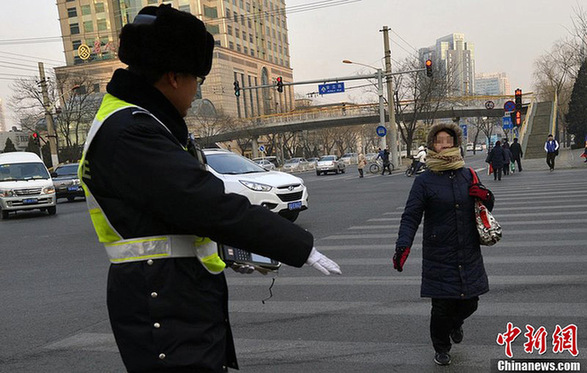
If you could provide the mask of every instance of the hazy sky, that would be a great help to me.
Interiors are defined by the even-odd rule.
[[[378,67],[383,66],[383,36],[379,30],[385,25],[394,31],[390,33],[393,60],[400,61],[419,48],[433,45],[437,38],[453,33],[464,33],[467,41],[475,43],[476,72],[507,72],[512,89],[519,87],[526,91],[532,90],[532,75],[535,59],[551,49],[555,41],[569,35],[575,8],[587,6],[587,0],[380,0],[362,0],[357,2],[289,14],[288,21],[291,61],[295,81],[302,81],[354,75],[358,72],[367,73],[368,69],[340,63],[344,58]],[[44,61],[47,68],[64,64],[57,9],[54,0],[26,0],[10,1],[2,0],[0,4],[0,98],[4,100],[8,124],[15,125],[14,119],[6,106],[11,93],[9,86],[12,75],[38,75],[37,61]],[[357,101],[362,99],[360,90],[351,90],[348,95],[334,94],[322,96],[320,102],[338,102],[351,99]],[[285,0],[288,9],[317,2],[319,0]],[[296,93],[316,92],[317,85],[296,86]],[[46,38],[44,43],[12,43],[18,39],[34,39]],[[365,99],[373,102],[373,96]],[[333,4],[343,1],[333,0]]]

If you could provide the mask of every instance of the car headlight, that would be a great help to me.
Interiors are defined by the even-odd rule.
[[[0,197],[11,197],[15,196],[15,195],[14,191],[10,190],[0,190]]]
[[[42,190],[42,194],[53,194],[55,193],[55,189],[52,185],[51,187],[44,187]]]
[[[272,188],[271,186],[254,182],[242,180],[239,180],[239,182],[248,188],[255,191],[261,191],[266,192],[271,190]]]
[[[80,180],[78,179],[73,179],[72,181],[72,185],[80,185]]]

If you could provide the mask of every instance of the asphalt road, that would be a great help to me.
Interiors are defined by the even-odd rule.
[[[312,171],[300,174],[309,189],[310,209],[301,213],[297,223],[314,234],[316,247],[341,265],[343,276],[324,276],[311,268],[282,268],[272,289],[273,297],[262,303],[268,296],[272,278],[257,274],[240,275],[228,270],[231,317],[241,372],[488,372],[496,359],[506,359],[504,347],[496,344],[497,335],[505,332],[508,321],[523,331],[512,344],[514,360],[536,358],[581,359],[587,346],[587,251],[585,220],[587,216],[587,172],[583,169],[548,171],[524,171],[495,182],[480,171],[484,183],[495,192],[496,202],[494,214],[503,226],[504,238],[496,246],[482,248],[492,291],[481,297],[479,309],[465,324],[464,343],[452,347],[453,363],[449,368],[435,366],[428,330],[430,301],[419,297],[421,254],[421,232],[416,237],[416,244],[402,273],[394,272],[390,262],[402,210],[413,179],[403,176],[403,170],[391,176],[369,175],[360,180],[352,165],[345,174],[317,176]],[[62,201],[55,216],[47,216],[40,213],[23,213],[12,219],[0,222],[0,284],[0,372],[123,372],[124,368],[111,333],[105,303],[105,289],[108,264],[103,248],[97,242],[83,201],[68,202]],[[576,325],[579,355],[575,358],[567,350],[553,354],[553,336],[556,326]],[[524,353],[526,325],[546,328],[547,351],[544,355]],[[478,169],[484,168],[483,155],[467,157],[468,165]]]

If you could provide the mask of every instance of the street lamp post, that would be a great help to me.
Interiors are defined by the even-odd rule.
[[[356,62],[348,60],[344,60],[341,62],[348,64],[354,64],[363,66],[377,70],[378,86],[379,105],[380,123],[381,126],[385,127],[385,111],[384,107],[383,86],[383,73],[381,68],[377,68],[369,65]],[[386,136],[382,136],[380,141],[380,145],[381,149],[385,149],[387,146]]]

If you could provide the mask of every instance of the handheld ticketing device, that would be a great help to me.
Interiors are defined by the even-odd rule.
[[[265,271],[276,271],[281,267],[281,263],[273,259],[253,253],[247,251],[242,249],[236,248],[218,243],[218,252],[220,257],[227,265],[236,264],[240,264],[251,265],[262,272]]]

